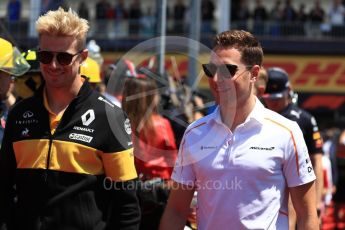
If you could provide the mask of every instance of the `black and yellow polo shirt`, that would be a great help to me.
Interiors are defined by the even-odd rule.
[[[77,229],[102,229],[112,223],[118,226],[122,224],[135,226],[139,219],[139,210],[134,188],[125,185],[137,177],[134,162],[131,134],[130,122],[121,109],[112,104],[97,92],[92,90],[89,84],[86,80],[77,96],[66,109],[61,117],[50,116],[49,109],[44,101],[43,87],[32,97],[21,101],[13,108],[8,117],[2,148],[0,152],[0,223],[10,216],[8,210],[14,209],[11,219],[15,219],[15,225],[25,226],[26,229]],[[13,204],[12,199],[13,195],[17,196],[17,202]]]

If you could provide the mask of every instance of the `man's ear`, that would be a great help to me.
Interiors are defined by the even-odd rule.
[[[251,79],[254,83],[258,78],[259,76],[260,66],[258,65],[254,65],[251,70]]]
[[[83,63],[87,58],[88,56],[88,49],[84,49],[81,53],[80,55],[82,60]]]

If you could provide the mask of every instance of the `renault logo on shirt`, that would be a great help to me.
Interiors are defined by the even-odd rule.
[[[86,126],[90,125],[95,119],[95,114],[93,109],[89,109],[88,111],[84,113],[81,117],[83,125]]]

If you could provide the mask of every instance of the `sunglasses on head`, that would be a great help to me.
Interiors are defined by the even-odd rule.
[[[207,64],[202,64],[202,67],[205,74],[208,78],[213,78],[217,72],[223,77],[226,78],[231,78],[235,75],[238,70],[238,65],[228,64],[217,65],[213,63],[209,63]],[[252,66],[247,66],[250,67]]]
[[[37,55],[38,61],[44,64],[50,64],[55,56],[57,61],[60,65],[65,66],[70,65],[73,59],[73,57],[81,53],[83,51],[80,51],[74,54],[72,54],[65,52],[60,52],[42,51],[41,50],[37,52]]]

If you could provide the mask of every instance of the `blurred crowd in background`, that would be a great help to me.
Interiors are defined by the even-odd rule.
[[[317,0],[300,2],[292,0],[273,0],[268,2],[260,0],[251,1],[245,0],[240,1],[231,1],[229,11],[231,16],[229,18],[232,28],[237,29],[244,29],[252,31],[255,35],[266,36],[298,36],[314,38],[321,37],[341,37],[345,35],[344,18],[344,2],[340,0],[325,1]],[[127,1],[119,0],[115,1],[105,0],[100,0],[89,2],[83,0],[75,1],[62,0],[54,1],[46,0],[42,2],[40,11],[42,15],[46,11],[56,9],[61,6],[67,9],[70,7],[79,13],[80,16],[89,20],[93,26],[89,36],[100,38],[131,37],[147,37],[155,35],[157,30],[159,8],[155,1],[143,1],[135,0]],[[189,26],[193,24],[190,18],[190,1],[175,0],[169,3],[167,9],[167,34],[184,34],[189,31]],[[2,20],[5,26],[12,30],[13,33],[23,35],[27,34],[29,17],[23,15],[24,7],[28,7],[27,3],[25,4],[20,0],[9,0],[7,6],[7,10],[3,11],[4,15]],[[211,0],[202,0],[200,15],[202,23],[201,30],[203,37],[215,33],[219,17],[219,1]],[[13,24],[17,28],[11,28]]]

